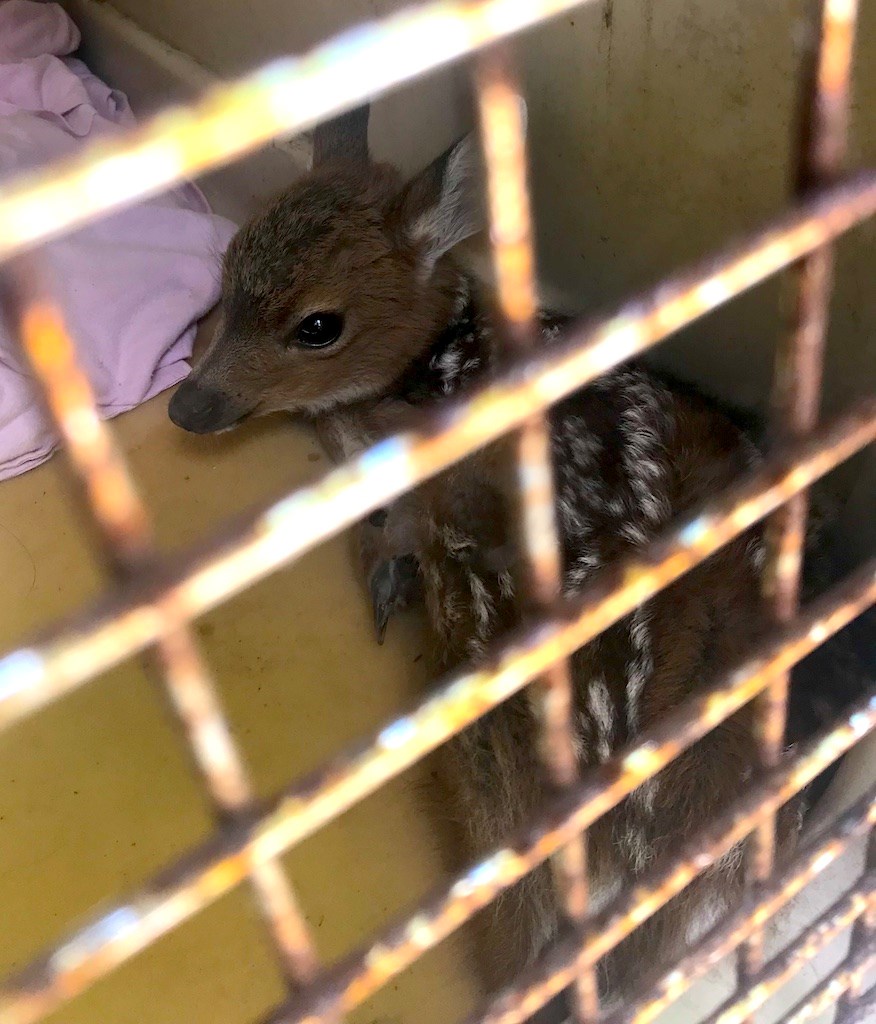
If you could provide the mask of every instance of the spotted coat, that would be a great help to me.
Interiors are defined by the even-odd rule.
[[[562,544],[564,593],[572,597],[607,563],[642,546],[680,513],[757,462],[756,449],[734,425],[700,397],[678,393],[641,367],[622,367],[555,407],[550,416],[558,525]],[[582,768],[598,765],[731,662],[761,621],[757,571],[762,545],[754,533],[732,544],[666,592],[640,608],[574,656],[571,665],[575,693],[574,740]],[[440,660],[446,668],[481,658],[497,635],[520,624],[514,594],[519,573],[513,525],[515,506],[498,460],[486,455],[446,474],[422,494],[417,558]],[[639,789],[591,830],[591,868],[594,905],[599,907],[738,793],[755,760],[746,729],[738,716]],[[465,732],[450,749],[463,819],[478,850],[491,848],[538,811],[547,794],[534,744],[534,724],[527,696],[518,695]],[[447,396],[465,394],[500,363],[495,330],[471,291],[462,291],[455,319],[398,381],[392,398],[419,407]],[[634,940],[634,955],[657,940],[667,955],[694,935],[736,894],[742,874],[738,849],[709,872]],[[535,872],[500,904],[499,915],[508,923],[501,981],[535,956],[556,933],[560,920],[547,871]],[[562,331],[564,319],[544,314],[539,321],[543,344],[552,344]],[[619,974],[630,947],[608,961],[605,978]]]

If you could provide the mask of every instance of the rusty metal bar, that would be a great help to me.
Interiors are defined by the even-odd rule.
[[[858,0],[817,0],[817,42],[807,57],[801,101],[801,128],[795,191],[798,198],[837,181],[845,157],[852,58]],[[833,254],[829,245],[818,248],[793,267],[794,298],[791,322],[777,347],[772,397],[772,442],[779,445],[808,435],[817,423],[821,389],[823,359],[833,275]],[[791,620],[798,605],[808,503],[806,492],[800,492],[773,515],[767,525],[764,588],[771,616],[777,623]],[[779,676],[755,704],[755,726],[760,763],[772,768],[783,755],[789,678]],[[775,820],[766,820],[753,835],[750,846],[752,883],[763,884],[774,870]],[[755,975],[763,965],[763,934],[758,930],[740,952],[740,972],[743,977]]]
[[[876,877],[871,875],[862,880],[862,889],[854,891],[839,900],[785,952],[771,961],[747,986],[743,993],[732,998],[725,1006],[705,1020],[702,1024],[741,1024],[776,994],[831,943],[852,927],[876,902]]]
[[[583,963],[595,963],[689,884],[701,872],[743,840],[759,822],[791,798],[860,739],[876,727],[876,694],[858,703],[840,725],[820,733],[804,746],[792,763],[784,763],[763,776],[700,833],[683,842],[667,864],[659,863],[631,890],[619,897],[591,920],[583,943],[575,938],[559,940],[538,962],[520,974],[517,984],[494,995],[481,1010],[467,1018],[464,1024],[522,1024],[568,985]],[[312,1015],[293,1018],[310,1022],[329,1017]]]
[[[275,1021],[312,1021],[356,1005],[419,957],[425,949],[437,944],[505,889],[512,885],[561,847],[562,843],[594,822],[701,735],[702,716],[696,719],[690,717],[691,705],[686,703],[683,709],[643,735],[639,742],[622,750],[605,765],[586,774],[585,781],[571,792],[572,803],[559,799],[546,815],[547,828],[528,824],[491,855],[477,863],[418,907],[416,914],[385,930],[365,947],[330,969],[317,985],[297,999]],[[740,678],[749,677],[755,662],[748,662],[740,671]],[[713,702],[710,690],[701,698],[704,708]],[[695,735],[685,735],[685,721],[689,730],[693,726]],[[560,985],[551,994],[551,998],[566,986]]]
[[[0,728],[29,713],[154,642],[164,633],[208,610],[337,533],[414,485],[522,424],[536,411],[546,408],[612,368],[876,212],[876,173],[870,172],[822,194],[733,250],[675,277],[621,307],[615,315],[572,330],[567,341],[539,354],[466,401],[450,405],[421,431],[401,434],[380,444],[306,488],[249,515],[236,526],[195,551],[181,554],[152,570],[36,645],[15,651],[0,660]],[[835,462],[851,455],[854,448],[840,447]]]
[[[44,1013],[87,989],[91,984],[240,883],[254,864],[281,855],[399,772],[393,751],[409,736],[422,737],[435,748],[457,729],[446,705],[455,701],[462,679],[422,705],[419,711],[394,721],[366,745],[330,763],[283,794],[251,828],[240,828],[203,846],[123,903],[99,915],[20,973],[0,984],[0,1024],[32,1024]],[[775,636],[766,647],[721,684],[705,689],[605,765],[591,771],[577,788],[571,807],[564,801],[549,809],[541,831],[529,829],[430,902],[442,906],[455,897],[464,902],[464,915],[456,918],[457,925],[505,887],[537,865],[671,761],[673,757],[741,707],[767,683],[770,672],[783,670],[844,626],[876,597],[876,560],[866,573],[860,573],[811,606],[791,631]],[[422,952],[424,932],[410,922],[408,952]],[[446,915],[445,926],[456,926]],[[432,931],[435,943],[442,936]]]
[[[776,507],[789,489],[806,486],[860,447],[876,438],[876,402],[866,404],[863,415],[854,412],[805,446],[791,452],[785,460],[773,460],[762,471],[702,510],[696,511],[634,558],[602,572],[574,601],[568,601],[563,616],[536,624],[517,641],[502,648],[486,667],[454,679],[423,704],[418,711],[391,724],[375,739],[374,748],[352,773],[344,772],[338,782],[338,792],[352,792],[357,774],[367,782],[362,795],[404,769],[473,720],[521,688],[555,658],[568,655],[609,626]],[[874,567],[868,566],[857,578],[863,588],[855,600],[869,600],[869,584]]]
[[[154,117],[142,127],[120,137],[90,144],[78,155],[4,185],[0,206],[0,260],[77,226],[89,220],[240,157],[278,137],[300,133],[393,87],[454,61],[479,48],[588,2],[579,0],[440,0],[349,29],[298,58],[281,58],[231,83],[216,86],[191,106],[172,108]]]
[[[250,875],[290,976],[315,983],[282,1010],[279,1020],[329,1020],[373,991],[528,870],[563,850],[564,900],[570,920],[581,926],[587,901],[583,829],[697,738],[768,687],[758,720],[766,777],[666,866],[596,917],[585,936],[563,941],[537,966],[558,969],[547,979],[531,971],[520,990],[490,1004],[486,1020],[519,1020],[576,980],[582,1019],[598,1015],[594,969],[598,959],[756,826],[756,878],[771,878],[775,812],[779,805],[876,725],[876,698],[860,705],[844,725],[812,742],[793,764],[779,763],[789,667],[876,596],[876,566],[872,565],[794,624],[806,499],[801,495],[773,522],[770,544],[775,617],[786,629],[729,678],[709,688],[585,780],[576,780],[567,671],[551,666],[876,435],[876,403],[867,403],[805,444],[815,421],[830,270],[825,244],[876,208],[876,175],[870,174],[823,193],[739,251],[669,282],[611,318],[578,330],[568,344],[517,369],[469,403],[458,403],[422,431],[395,438],[327,478],[250,518],[230,539],[213,543],[170,573],[154,563],[149,523],[124,467],[99,419],[47,293],[24,312],[22,328],[106,542],[111,568],[126,584],[119,596],[65,635],[0,661],[0,727],[151,643],[158,643],[169,694],[226,829],[224,835],[151,889],[100,918],[0,990],[0,1024],[33,1022]],[[515,427],[520,430],[519,462],[535,624],[488,669],[458,678],[361,749],[296,787],[255,824],[252,792],[193,637],[181,625],[423,479]],[[780,357],[776,391],[780,441],[796,441],[797,466],[786,452],[722,499],[689,518],[642,554],[603,574],[576,604],[558,604],[560,572],[544,408],[786,264],[804,256],[794,341]],[[557,793],[544,820],[528,828],[362,952],[315,978],[316,957],[276,856],[537,676],[542,674],[543,755]],[[338,38],[299,61],[284,61],[213,93],[193,109],[169,112],[134,134],[16,184],[0,199],[0,258],[253,148],[279,132],[301,129],[372,94],[575,4],[567,2],[489,0],[478,3],[437,3]],[[491,54],[482,65],[480,103],[490,178],[499,301],[513,341],[525,351],[535,304],[521,125],[515,90]],[[818,65],[815,124],[807,144],[801,190],[830,183],[842,153],[854,0],[823,0],[825,38]],[[763,970],[755,941],[747,963],[754,985],[712,1019],[717,1024],[743,1020],[841,931],[874,907],[871,876],[868,894],[853,893],[831,909],[800,945]],[[765,902],[762,898],[740,929],[742,937],[758,934]]]
[[[361,767],[362,778],[368,782],[365,792],[401,771],[531,680],[557,657],[567,656],[747,528],[776,507],[794,489],[808,485],[876,437],[876,400],[872,400],[782,459],[772,459],[761,471],[728,492],[718,501],[697,510],[638,554],[599,574],[558,617],[533,625],[521,638],[502,647],[485,667],[454,679],[423,704],[419,713],[398,720],[380,734],[375,745],[376,761]],[[0,725],[11,723],[21,716],[20,695],[28,696],[27,690],[9,688],[0,702]],[[349,793],[356,783],[344,772],[342,789]],[[865,567],[863,580],[872,567]],[[50,697],[64,691],[52,690]]]
[[[599,1024],[650,1024],[665,1010],[679,999],[698,979],[733,953],[752,932],[768,921],[822,872],[839,859],[852,841],[861,837],[876,823],[876,789],[872,789],[868,795],[860,800],[831,827],[830,831],[797,855],[793,863],[760,894],[748,892],[740,907],[723,920],[699,941],[695,949],[673,965],[653,984],[646,984],[630,996],[626,1004],[603,1020]]]
[[[491,240],[499,326],[511,351],[520,356],[531,355],[538,342],[536,319],[538,307],[525,139],[524,102],[507,44],[485,50],[476,65],[475,86],[485,161],[489,235]],[[546,412],[537,412],[523,424],[516,436],[514,464],[519,490],[520,536],[526,563],[522,602],[525,615],[546,614],[559,603],[562,591],[562,558],[556,515],[550,429]],[[559,791],[570,788],[580,776],[575,746],[574,692],[568,659],[560,659],[549,665],[528,693],[537,727],[537,744],[549,785]],[[567,923],[580,929],[586,919],[588,903],[587,838],[584,832],[558,851],[550,863]],[[576,1022],[595,1020],[600,1013],[596,969],[584,972],[573,987],[572,1010]]]
[[[876,951],[860,950],[856,955],[847,959],[823,981],[783,1019],[782,1024],[810,1024],[842,999],[845,994],[857,985],[862,977],[876,966]]]
[[[521,831],[518,837],[489,860],[480,862],[436,898],[421,905],[416,915],[383,932],[372,943],[333,967],[309,989],[292,999],[287,1007],[270,1017],[268,1024],[313,1024],[317,1021],[330,1019],[332,1013],[353,1008],[447,935],[545,858],[544,842],[555,850],[557,840]],[[859,835],[876,813],[876,805],[869,803],[862,802],[836,826],[830,841],[824,841],[817,854],[799,858],[781,879],[773,899],[745,905],[733,918],[737,928],[724,940],[725,952],[709,946],[707,969],[733,949],[773,911],[785,903],[837,858],[853,835]],[[507,860],[500,871],[492,870],[493,882],[486,884],[487,868],[497,863],[500,855]],[[628,1019],[623,1012],[600,1020],[609,1024]],[[582,817],[568,818],[570,828],[580,827]],[[467,899],[463,909],[458,908],[459,896],[464,893]],[[636,904],[620,901],[632,915]],[[599,931],[593,923],[585,934],[590,937]],[[584,810],[584,821],[595,820],[595,816]],[[559,985],[548,998],[552,998],[565,986]],[[643,919],[636,919],[622,938]],[[613,941],[602,953],[618,943],[619,939]],[[702,869],[698,862],[694,874]],[[475,891],[475,879],[481,890]],[[554,829],[566,827],[558,823]]]
[[[787,950],[774,959],[749,983],[741,994],[734,995],[725,1005],[705,1020],[702,1024],[741,1024],[777,993],[831,943],[852,927],[859,918],[876,903],[876,876],[869,875],[862,879],[859,888],[838,900]]]
[[[12,269],[13,298],[21,344],[43,389],[49,410],[62,438],[77,482],[81,486],[98,536],[98,543],[113,578],[123,581],[133,578],[154,556],[154,538],[148,515],[111,434],[100,419],[90,382],[77,364],[74,347],[42,273],[30,257],[19,257]],[[161,682],[185,737],[196,768],[205,785],[219,823],[250,819],[254,813],[254,796],[248,776],[235,745],[209,670],[188,627],[181,627],[162,636],[156,643]],[[278,862],[269,861],[252,867],[251,880],[259,909],[265,920],[286,981],[292,987],[311,979],[317,971],[317,958],[295,896]]]

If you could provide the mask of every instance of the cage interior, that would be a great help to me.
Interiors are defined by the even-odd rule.
[[[534,209],[539,233],[540,278],[546,299],[571,310],[599,311],[785,208],[803,4],[764,5],[760,0],[604,0],[539,27],[517,40],[528,97]],[[128,661],[4,736],[0,751],[0,973],[8,974],[55,940],[60,925],[81,917],[98,902],[117,899],[211,832],[211,820],[173,731],[139,666]],[[422,625],[414,613],[401,618],[379,648],[345,537],[327,543],[199,620],[196,626],[260,795],[266,796],[389,719],[423,692],[428,679]],[[83,55],[95,71],[129,95],[138,114],[193,95],[212,76],[229,77],[278,52],[298,52],[360,18],[394,11],[397,1],[316,4],[259,0],[244,5],[172,0],[71,0],[66,5],[83,32]],[[312,837],[285,858],[322,957],[333,961],[447,877],[448,859],[440,818],[423,798],[435,775],[428,758]],[[249,505],[318,478],[328,466],[309,431],[272,418],[237,434],[194,441],[168,422],[166,394],[117,420],[116,430],[167,549],[183,548]],[[235,1024],[257,1019],[284,996],[247,893],[240,888],[58,1012],[58,1022],[113,1021],[181,1021]],[[0,643],[4,650],[99,592],[100,574],[85,545],[56,460],[0,487],[0,560],[7,579]],[[654,360],[733,403],[764,411],[778,325],[779,285],[773,280],[700,321],[658,351]],[[836,412],[876,380],[876,291],[872,286],[873,224],[859,228],[840,243],[825,389],[825,412]],[[372,142],[375,152],[410,170],[422,165],[471,122],[471,102],[465,68],[453,66],[403,88],[375,103]],[[472,936],[463,928],[353,1013],[351,1021],[426,1024],[462,1019],[483,997],[472,963]],[[203,186],[215,210],[239,220],[308,164],[307,141],[281,144],[206,177]],[[830,538],[844,567],[875,547],[876,454],[871,450],[829,477],[823,488],[834,514]],[[873,165],[876,149],[876,4],[861,4],[849,165]],[[876,747],[867,741],[851,753],[819,812],[828,819],[873,785]],[[815,883],[784,917],[787,936],[835,900],[851,868],[846,863]],[[720,969],[659,1020],[688,1024],[719,1004],[729,991],[727,971]],[[775,1020],[809,989],[818,975],[805,970],[761,1020]],[[813,971],[834,966],[830,948]]]

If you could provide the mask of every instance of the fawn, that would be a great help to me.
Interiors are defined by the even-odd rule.
[[[312,419],[334,458],[348,457],[447,395],[463,394],[484,380],[501,359],[486,300],[452,251],[481,228],[478,148],[468,136],[408,183],[390,166],[371,162],[362,139],[368,115],[359,111],[317,134],[315,168],[240,230],[224,257],[221,321],[212,344],[170,402],[170,417],[181,427],[201,434],[226,429],[253,415],[285,411]],[[642,545],[679,514],[759,462],[758,450],[729,416],[701,396],[667,384],[639,367],[625,366],[608,374],[550,411],[565,593],[572,594],[609,561]],[[481,658],[492,639],[520,622],[514,504],[506,487],[505,461],[496,447],[455,467],[362,524],[362,553],[380,633],[393,610],[415,597],[423,599],[442,669]],[[745,642],[763,627],[759,575],[763,551],[758,530],[739,538],[572,657],[577,754],[582,768],[599,764],[702,684],[735,662]],[[593,906],[602,906],[682,838],[727,805],[751,776],[757,758],[744,710],[717,728],[597,823],[589,833]],[[499,844],[518,825],[535,817],[548,792],[534,751],[532,711],[525,695],[518,695],[471,726],[448,746],[463,824],[479,852]],[[743,877],[743,851],[738,847],[708,870],[605,960],[603,973],[607,991],[616,994],[641,971],[639,957],[675,954],[736,898]],[[543,950],[562,926],[548,871],[543,867],[505,896],[496,910],[496,981],[508,980]],[[792,846],[800,817],[796,807],[780,817],[781,847]],[[544,315],[539,326],[546,346],[563,330],[561,319]]]

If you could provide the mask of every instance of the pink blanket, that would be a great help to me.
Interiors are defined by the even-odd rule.
[[[216,303],[219,293],[218,260],[235,229],[231,223],[212,214],[197,188],[188,185],[110,217],[48,244],[44,250],[47,266],[81,358],[95,390],[103,417],[109,418],[134,407],[185,377],[197,320]],[[79,44],[79,32],[59,5],[28,0],[0,0],[0,180],[52,159],[72,153],[94,135],[118,133],[135,122],[125,96],[96,79],[81,62],[69,56]],[[8,328],[0,319],[0,480],[17,475],[48,459],[58,439],[42,411],[26,365]]]

